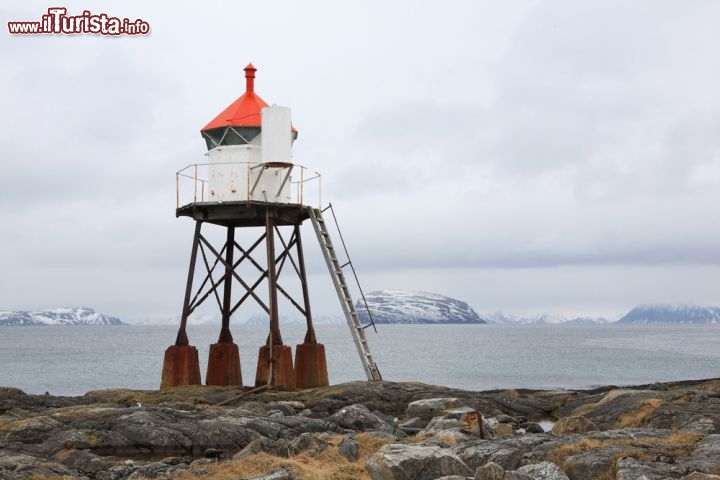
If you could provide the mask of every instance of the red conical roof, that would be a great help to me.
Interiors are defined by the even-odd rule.
[[[257,127],[261,127],[261,110],[269,105],[264,100],[254,93],[254,81],[256,69],[250,62],[245,68],[246,88],[246,92],[205,126],[201,131],[205,131],[230,126]]]

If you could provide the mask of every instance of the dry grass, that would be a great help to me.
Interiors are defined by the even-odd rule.
[[[576,454],[583,452],[601,448],[609,444],[605,441],[590,439],[581,439],[579,442],[564,444],[553,450],[550,454],[549,460],[561,466],[564,463],[565,459]]]
[[[613,446],[628,447],[624,450],[613,456],[607,469],[593,480],[610,480],[616,478],[617,468],[617,463],[620,459],[632,457],[642,461],[646,460],[651,457],[648,452],[659,453],[673,459],[692,454],[703,434],[692,432],[679,432],[666,437],[651,437],[632,439],[601,440],[597,439],[583,439],[578,442],[562,445],[551,452],[548,459],[560,466],[567,472],[567,468],[564,464],[567,458],[576,454],[592,450]]]
[[[436,437],[440,441],[441,441],[450,445],[456,445],[458,444],[458,440],[456,436],[451,433],[447,432],[449,433],[442,433]]]
[[[643,401],[636,412],[623,414],[621,415],[618,423],[620,428],[633,428],[640,427],[655,411],[663,402],[659,399],[654,398]]]
[[[76,477],[69,475],[52,475],[38,474],[34,474],[27,477],[30,480],[74,480]]]
[[[389,441],[379,439],[368,434],[360,434],[357,438],[359,445],[359,461],[351,462],[338,453],[336,446],[342,438],[340,435],[329,440],[330,445],[327,449],[313,458],[305,453],[289,458],[282,458],[263,453],[252,455],[241,460],[232,460],[203,466],[209,473],[201,476],[188,473],[178,478],[184,480],[203,478],[211,478],[221,480],[234,480],[240,477],[266,476],[269,472],[284,468],[291,469],[295,475],[304,480],[371,480],[365,469],[365,462],[368,456],[376,451]]]

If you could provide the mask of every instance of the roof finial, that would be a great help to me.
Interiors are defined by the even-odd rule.
[[[250,62],[244,69],[245,73],[246,83],[246,92],[254,92],[254,84],[255,72],[258,70]]]

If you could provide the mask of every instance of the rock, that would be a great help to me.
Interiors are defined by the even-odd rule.
[[[610,445],[578,453],[570,456],[565,459],[562,465],[563,469],[567,472],[571,480],[581,480],[595,478],[605,474],[611,469],[614,459],[628,451],[626,446]]]
[[[387,432],[377,431],[368,431],[367,434],[371,436],[375,439],[388,442],[392,442],[397,440],[397,437],[393,434]]]
[[[660,391],[665,391],[670,390],[668,386],[662,383],[657,382],[655,383],[654,383],[648,387],[649,390]]]
[[[113,431],[96,429],[70,429],[59,431],[48,436],[42,444],[43,450],[50,452],[56,452],[62,449],[86,449],[98,454],[107,455],[117,455],[134,454],[138,453],[138,448],[134,445],[124,436]]]
[[[696,471],[703,472],[715,472],[720,471],[720,434],[707,435],[700,441],[695,449],[688,458],[683,461],[682,465],[690,472]]]
[[[504,437],[498,440],[475,440],[458,445],[452,448],[453,452],[459,456],[462,461],[472,469],[476,469],[490,462],[496,463],[505,470],[514,470],[519,467],[521,459],[531,460],[535,457],[529,456],[533,451],[538,451],[538,461],[544,460],[550,452],[550,447],[543,449],[547,444],[559,443],[555,437],[547,434],[533,434],[528,435]]]
[[[298,480],[298,477],[295,476],[292,471],[289,467],[284,467],[268,475],[260,477],[255,477],[249,478],[246,480]]]
[[[468,433],[460,429],[449,429],[447,430],[440,430],[433,433],[431,438],[436,441],[441,442],[448,445],[455,445],[469,441],[477,438],[477,436]]]
[[[398,424],[399,428],[410,428],[419,430],[423,429],[427,426],[429,422],[418,417],[413,417]]]
[[[477,468],[474,476],[474,480],[503,480],[504,474],[505,474],[504,469],[497,464],[493,462],[489,462],[484,465]]]
[[[285,430],[289,429],[296,432],[307,432],[311,433],[330,432],[337,430],[337,424],[323,420],[298,416],[292,416],[274,420],[276,424],[280,429],[277,435],[291,438],[295,435],[291,432],[290,435],[285,434]]]
[[[452,456],[472,473],[492,462],[504,470],[504,480],[533,480],[533,473],[521,469],[553,460],[574,480],[611,475],[617,480],[676,480],[697,471],[696,478],[709,478],[720,470],[720,435],[713,433],[720,424],[720,380],[663,383],[660,388],[636,387],[631,389],[607,388],[570,392],[511,391],[469,392],[413,383],[357,382],[296,392],[265,392],[239,400],[237,388],[190,386],[160,392],[119,390],[92,392],[81,397],[54,397],[50,395],[27,395],[17,390],[0,388],[0,479],[57,477],[125,480],[132,475],[167,479],[183,472],[187,475],[208,475],[206,465],[221,462],[227,452],[238,452],[237,458],[261,452],[280,457],[302,454],[315,455],[331,444],[331,434],[346,433],[339,443],[337,452],[352,462],[361,455],[355,432],[366,430],[367,445],[397,442],[402,435],[420,433],[411,445],[395,447],[423,452],[404,460],[411,467],[431,471],[434,477],[469,476],[468,471],[433,471],[423,463],[427,458]],[[484,440],[463,419],[470,412],[492,412],[495,417],[483,418]],[[558,418],[557,435],[541,433],[537,419]],[[380,450],[378,471],[394,478],[389,451],[386,459]],[[294,475],[279,470],[268,475]],[[147,458],[164,458],[162,462],[147,462]]]
[[[654,411],[663,404],[662,396],[668,396],[668,392],[661,392],[648,390],[630,389],[613,389],[606,393],[595,403],[588,403],[577,407],[571,412],[566,413],[562,408],[554,413],[560,417],[575,416],[582,416],[593,422],[599,430],[646,426],[647,419],[656,415]],[[667,428],[673,428],[669,424]]]
[[[552,433],[558,435],[582,433],[585,433],[598,430],[597,426],[590,420],[582,416],[572,416],[570,417],[566,417],[561,419],[556,422],[552,429]]]
[[[503,478],[503,480],[534,480],[533,478],[526,474],[521,473],[517,471],[508,471]]]
[[[681,478],[681,480],[720,480],[720,476],[716,475],[697,472],[694,472]]]
[[[380,450],[369,457],[366,463],[366,469],[373,480],[433,480],[439,477],[450,475],[471,476],[472,472],[457,456],[448,450],[437,446],[410,445],[400,444],[391,444],[383,446]]]
[[[496,426],[494,433],[495,438],[512,435],[515,433],[515,429],[513,425],[508,423],[501,423]]]
[[[615,467],[617,480],[636,480],[641,478],[654,479],[660,479],[673,478],[675,473],[673,466],[665,463],[646,461],[641,461],[631,456],[618,459]]]
[[[0,433],[0,440],[10,443],[14,442],[25,443],[40,443],[49,436],[55,430],[63,425],[59,420],[46,416],[38,416],[36,417],[22,418],[15,420],[11,420],[3,424]]]
[[[185,402],[162,402],[158,404],[158,407],[167,408],[178,410],[191,412],[197,410],[198,408],[197,406],[191,403]]]
[[[385,432],[391,432],[395,429],[390,426],[382,419],[373,414],[366,406],[359,404],[355,404],[341,409],[332,417],[337,425],[341,427],[351,429],[356,431],[377,430]]]
[[[170,469],[174,472],[178,472],[178,467],[165,464],[161,462],[153,462],[140,467],[131,474],[128,478],[128,480],[138,480],[163,478],[168,478],[168,474]],[[189,468],[186,464],[184,470],[189,470]]]
[[[531,422],[526,422],[522,424],[521,423],[520,428],[524,428],[526,433],[544,433],[544,430],[542,426],[537,423]]]
[[[448,418],[444,417],[435,417],[431,419],[427,426],[424,430],[424,432],[429,433],[433,433],[454,428],[459,429],[464,426],[463,422],[455,418]]]
[[[514,417],[504,414],[500,414],[495,417],[500,423],[508,423],[519,424],[518,420]]]
[[[483,430],[484,438],[490,439],[494,439],[496,436],[496,430],[500,424],[499,423],[496,418],[483,418]]]
[[[549,404],[547,400],[539,398],[531,398],[515,397],[513,398],[493,398],[493,400],[504,412],[509,412],[513,415],[534,416],[544,416],[552,412],[553,408],[553,404]]]
[[[54,460],[46,459],[32,455],[25,454],[0,450],[0,478],[5,478],[4,472],[11,472],[12,476],[6,478],[40,478],[60,476],[72,476],[72,470],[66,466]]]
[[[296,410],[293,405],[294,403],[297,407],[297,402],[270,402],[265,406],[265,410],[267,414],[273,411],[278,411],[282,412],[283,416],[292,416],[296,415]],[[302,408],[298,409],[301,410],[305,407],[300,404]]]
[[[55,454],[53,459],[58,461],[71,468],[93,476],[98,472],[108,469],[114,466],[116,462],[111,458],[102,457],[94,454],[87,450],[63,450]]]
[[[290,456],[294,456],[306,451],[310,457],[314,457],[321,453],[328,447],[328,443],[322,438],[319,436],[325,434],[309,433],[302,433],[302,434],[289,442],[287,449]]]
[[[133,472],[134,468],[131,466],[118,466],[110,468],[106,471],[98,472],[95,476],[96,480],[124,480],[128,478]]]
[[[213,448],[209,448],[205,450],[204,455],[205,458],[219,458],[223,453],[223,451],[219,449]]]
[[[349,461],[353,462],[358,460],[359,456],[359,445],[356,439],[348,436],[345,436],[338,445],[338,452]]]
[[[236,461],[261,452],[275,456],[288,458],[290,454],[289,447],[289,441],[285,439],[281,439],[275,440],[263,437],[261,437],[253,441],[237,453],[232,458]]]
[[[443,412],[448,409],[459,407],[461,402],[458,398],[432,398],[428,399],[418,400],[410,403],[407,407],[405,413],[407,417],[419,417],[425,420],[429,420],[433,417]]]
[[[373,410],[372,413],[374,415],[383,421],[393,430],[397,427],[397,425],[395,419],[389,416],[384,414],[378,410]]]
[[[716,432],[716,427],[715,423],[711,418],[703,417],[693,419],[684,425],[683,425],[681,429],[687,431],[693,431],[706,434],[711,434]]]
[[[560,467],[554,463],[550,462],[541,462],[524,466],[517,469],[517,473],[526,475],[534,480],[569,480],[568,476],[564,473]]]

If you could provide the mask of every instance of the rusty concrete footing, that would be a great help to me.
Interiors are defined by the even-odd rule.
[[[255,385],[257,387],[266,385],[272,367],[272,375],[270,381],[270,387],[280,390],[295,390],[295,376],[293,366],[292,352],[290,346],[280,345],[272,345],[272,361],[270,357],[268,345],[264,345],[259,350]]]
[[[320,343],[305,343],[296,345],[295,366],[295,382],[297,388],[309,388],[325,386],[329,385],[326,357],[324,345]]]
[[[225,386],[242,386],[242,379],[239,350],[235,343],[215,343],[210,346],[206,379],[206,385]]]
[[[201,382],[200,375],[198,351],[194,346],[186,345],[181,346],[175,345],[167,348],[165,352],[161,384],[160,389],[188,385],[200,385]]]

